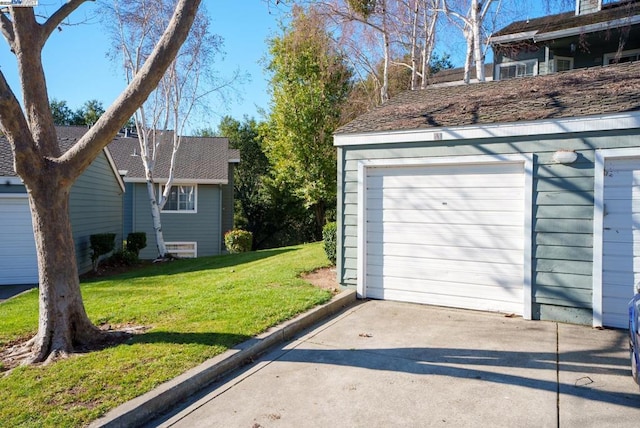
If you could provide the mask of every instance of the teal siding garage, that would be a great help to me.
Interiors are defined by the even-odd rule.
[[[537,319],[619,328],[626,327],[626,304],[633,295],[633,285],[640,280],[640,201],[640,78],[640,62],[542,76],[461,86],[446,86],[406,92],[337,130],[334,139],[338,160],[338,239],[337,278],[343,286],[357,290],[360,298],[390,299],[454,307],[495,311]]]

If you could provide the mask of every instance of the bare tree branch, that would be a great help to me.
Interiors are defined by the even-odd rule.
[[[73,12],[82,4],[88,1],[96,1],[94,0],[69,0],[63,5],[42,24],[41,23],[42,34],[41,32],[42,43],[44,44],[53,31]]]
[[[13,52],[13,46],[15,34],[14,33],[13,24],[6,14],[3,11],[0,15],[0,30],[7,41],[7,42]]]
[[[73,165],[68,169],[74,173],[74,179],[82,173],[100,151],[110,142],[120,129],[123,124],[130,118],[158,84],[166,70],[176,56],[182,44],[186,39],[197,12],[201,0],[179,0],[172,18],[162,37],[147,60],[124,91],[105,112],[91,129],[66,153],[62,156],[61,161],[67,162]]]

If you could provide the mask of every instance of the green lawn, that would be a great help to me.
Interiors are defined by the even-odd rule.
[[[266,329],[330,299],[330,292],[314,287],[299,278],[299,274],[328,265],[321,243],[248,253],[179,261],[147,267],[136,272],[81,284],[86,309],[91,319],[98,324],[108,323],[114,326],[129,324],[150,327],[145,333],[135,336],[123,345],[74,357],[43,367],[19,367],[6,376],[0,375],[0,427],[31,426],[82,426],[104,414],[109,410],[145,392]],[[0,304],[0,349],[12,341],[33,335],[37,327],[37,293],[33,291]]]

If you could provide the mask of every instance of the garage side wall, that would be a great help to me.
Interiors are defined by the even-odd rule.
[[[617,131],[606,133],[566,134],[562,135],[468,140],[460,141],[436,141],[417,143],[401,143],[349,146],[338,147],[339,203],[340,241],[337,267],[339,283],[355,289],[357,283],[358,251],[358,162],[363,160],[384,159],[407,159],[445,157],[463,157],[467,159],[483,155],[518,154],[531,154],[533,159],[532,232],[532,318],[587,324],[592,324],[594,183],[594,161],[596,149],[638,147],[638,138],[633,131]],[[555,163],[552,155],[560,149],[577,151],[578,155],[576,162],[566,165]]]

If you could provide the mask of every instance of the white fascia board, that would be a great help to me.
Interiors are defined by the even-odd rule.
[[[107,147],[103,147],[103,151],[112,170],[120,187],[122,192],[125,192],[125,185],[122,176],[115,163],[110,152]]]
[[[228,179],[174,179],[172,182],[173,185],[178,185],[185,184],[183,185],[202,184],[223,185],[228,183]],[[129,178],[125,177],[123,182],[130,183],[146,183],[146,178]],[[154,181],[155,184],[164,184],[169,180],[166,178],[155,178]]]
[[[335,134],[334,139],[334,145],[339,147],[346,146],[369,145],[396,143],[454,141],[470,139],[500,138],[539,135],[550,135],[640,128],[640,111],[633,112],[617,113],[593,116],[575,117],[559,119],[489,124],[483,125],[470,125],[457,127],[420,129],[395,131],[384,131],[364,133],[344,134]]]
[[[494,36],[490,37],[489,42],[492,45],[497,44],[514,42],[518,41],[529,40],[533,39],[538,32],[538,30],[532,30],[534,31],[529,31],[510,34],[499,36]]]
[[[602,22],[593,24],[544,33],[536,34],[533,38],[534,42],[539,42],[585,34],[633,25],[640,23],[640,15],[621,18],[615,20]]]

